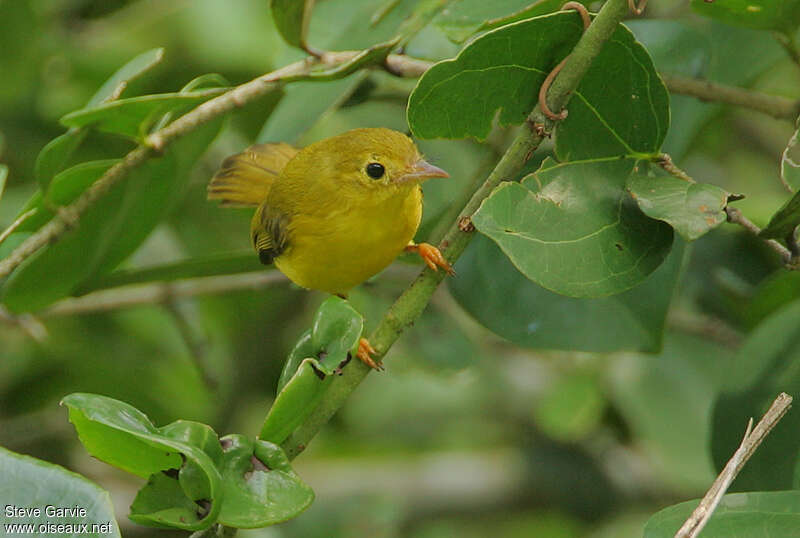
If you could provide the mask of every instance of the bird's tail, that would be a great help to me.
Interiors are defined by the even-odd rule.
[[[210,182],[207,189],[209,200],[219,200],[221,206],[230,207],[239,207],[258,206],[265,200],[273,183],[288,162],[299,150],[285,143],[265,143],[251,146],[241,153],[226,158],[219,169]]]

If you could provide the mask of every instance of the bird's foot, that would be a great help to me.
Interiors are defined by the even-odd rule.
[[[360,338],[356,355],[364,364],[375,370],[383,371],[384,369],[382,365],[374,360],[371,355],[378,353],[370,344],[366,338]]]
[[[440,267],[446,271],[451,276],[455,275],[455,271],[449,262],[444,257],[441,253],[438,248],[428,243],[420,243],[418,244],[410,244],[404,248],[408,252],[417,252],[421,257],[428,267],[435,271],[437,271]]]

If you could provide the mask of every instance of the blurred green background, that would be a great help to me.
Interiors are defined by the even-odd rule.
[[[659,508],[701,495],[715,476],[710,449],[712,410],[741,343],[756,325],[798,295],[798,278],[779,271],[773,255],[753,239],[725,224],[687,248],[681,277],[672,300],[660,353],[556,351],[518,346],[477,323],[476,317],[507,337],[517,329],[503,326],[503,309],[512,307],[515,296],[488,297],[473,279],[478,257],[497,254],[485,240],[475,241],[457,267],[456,281],[438,292],[423,317],[390,351],[385,374],[371,375],[295,464],[297,472],[318,494],[314,505],[296,520],[269,529],[240,532],[245,537],[611,537],[640,537],[643,522]],[[279,279],[268,285],[78,315],[65,308],[0,322],[0,445],[56,463],[86,475],[111,492],[125,536],[171,536],[170,532],[135,527],[125,517],[139,481],[88,456],[78,442],[58,399],[75,391],[98,392],[133,404],[159,425],[181,418],[208,422],[220,433],[256,433],[271,400],[282,362],[325,295],[301,290]],[[37,186],[33,175],[35,156],[48,141],[63,132],[58,118],[83,106],[101,83],[122,64],[145,50],[164,46],[165,61],[126,91],[131,95],[177,90],[200,73],[217,72],[236,85],[299,58],[277,35],[265,0],[0,0],[0,160],[11,169],[0,209],[0,229],[10,224]],[[211,148],[196,165],[190,184],[167,218],[122,268],[133,269],[248,249],[248,211],[220,209],[205,200],[205,185],[222,159],[256,140],[284,140],[301,145],[358,126],[386,126],[405,131],[405,101],[415,83],[374,71],[327,84],[292,86],[232,115]],[[793,126],[759,114],[673,97],[673,123],[666,149],[691,176],[748,196],[736,206],[762,226],[787,197],[778,180],[779,158]],[[662,69],[751,87],[770,93],[797,98],[800,72],[767,33],[737,30],[698,19],[680,1],[661,1],[649,6],[646,19],[630,24]],[[436,234],[465,187],[480,177],[510,137],[499,129],[486,145],[471,141],[422,141],[421,148],[453,178],[428,185],[421,239]],[[311,44],[336,49],[365,47],[391,34],[414,2],[401,2],[376,24],[370,20],[387,0],[321,0],[311,25]],[[417,272],[414,266],[398,263],[353,293],[351,300],[372,325]],[[432,60],[450,57],[460,49],[431,24],[408,45],[407,53]],[[134,146],[127,140],[92,133],[72,161],[117,157]],[[611,349],[619,335],[604,334],[596,347]],[[573,331],[590,330],[591,318],[578,321]]]

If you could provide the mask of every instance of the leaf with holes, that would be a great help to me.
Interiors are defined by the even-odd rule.
[[[653,177],[640,173],[634,173],[628,180],[628,189],[642,211],[649,217],[667,222],[687,241],[693,241],[724,222],[727,218],[724,209],[727,204],[729,193],[714,185],[699,183],[691,183],[672,176],[663,176]]]
[[[234,434],[221,438],[224,453],[220,467],[222,473],[224,492],[224,501],[218,521],[224,525],[237,528],[258,528],[282,522],[295,517],[309,507],[315,497],[311,488],[302,482],[292,469],[287,457],[281,448],[275,444],[259,439],[254,441],[244,436]]]
[[[346,301],[337,297],[330,297],[320,305],[313,319],[311,328],[303,334],[291,352],[283,368],[278,384],[278,394],[262,427],[259,438],[276,443],[282,443],[311,412],[327,389],[336,368],[344,366],[351,358],[363,331],[363,317]]]
[[[663,262],[672,245],[673,235],[670,226],[644,216],[624,188],[634,164],[632,160],[607,159],[560,164],[546,159],[540,170],[524,179],[522,183],[502,183],[483,203],[473,218],[476,228],[496,242],[519,270],[530,279],[549,290],[573,297],[600,297],[620,293],[640,283]]]

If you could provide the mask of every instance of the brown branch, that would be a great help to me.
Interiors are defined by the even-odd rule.
[[[232,291],[251,289],[256,289],[273,284],[288,281],[279,271],[260,271],[256,272],[195,278],[182,281],[156,283],[127,286],[94,292],[81,297],[64,299],[40,313],[41,317],[52,317],[105,311],[150,304],[162,303],[180,298],[201,295],[217,294]]]
[[[790,408],[792,401],[792,397],[785,393],[781,393],[756,426],[752,428],[753,418],[749,421],[745,435],[739,447],[728,462],[697,507],[675,535],[675,538],[695,538],[705,526],[730,485],[764,439],[777,424]]]
[[[728,206],[724,209],[726,213],[728,222],[740,225],[749,232],[760,239],[759,234],[761,230],[758,226],[753,223],[742,214],[740,210]],[[796,269],[792,263],[793,259],[791,251],[782,245],[777,241],[772,239],[768,239],[764,242],[780,256],[784,264],[791,269]]]
[[[660,74],[670,92],[678,94],[693,96],[703,101],[714,102],[719,102],[752,109],[779,119],[794,121],[800,113],[800,100],[794,100],[778,96],[770,95],[735,87],[718,84],[713,82],[674,75]]]
[[[5,230],[0,234],[0,245],[21,225],[30,217],[34,215],[37,211],[37,208],[32,208],[22,214]]]
[[[696,183],[694,179],[690,177],[687,173],[675,165],[670,155],[662,152],[656,159],[655,162],[663,169],[672,176],[687,182],[690,183]]]

